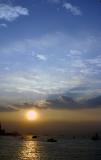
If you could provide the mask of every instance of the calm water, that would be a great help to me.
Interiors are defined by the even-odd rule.
[[[56,143],[52,143],[46,142],[43,140],[39,141],[35,141],[30,139],[21,139],[9,137],[0,137],[0,160],[101,160],[101,141],[98,141],[94,142],[90,140],[60,140]]]

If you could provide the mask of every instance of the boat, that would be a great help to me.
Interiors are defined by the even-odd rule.
[[[94,141],[100,140],[100,138],[97,132],[94,136],[93,135],[91,139]]]
[[[34,139],[36,139],[38,137],[35,135],[31,137]]]
[[[47,142],[57,142],[57,140],[53,138],[49,138],[48,140],[47,138]]]

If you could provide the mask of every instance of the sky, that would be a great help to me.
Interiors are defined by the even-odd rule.
[[[62,106],[65,110],[69,104],[69,109],[72,108],[70,104],[74,104],[76,108],[76,103],[81,103],[83,100],[83,108],[86,108],[85,101],[90,98],[92,99],[96,97],[101,98],[101,51],[101,24],[100,20],[101,16],[101,4],[99,0],[38,0],[0,0],[0,111],[2,112],[15,111],[19,109],[25,108],[29,108],[32,106],[36,106],[36,108],[41,108],[49,107],[53,109],[62,109]],[[66,98],[61,96],[66,96],[72,98],[70,99]],[[101,107],[101,102],[97,105]],[[55,96],[56,100],[52,101]],[[91,106],[90,104],[90,108],[95,108]],[[78,104],[77,106],[82,107]]]

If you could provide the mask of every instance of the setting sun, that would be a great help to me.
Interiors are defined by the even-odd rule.
[[[27,119],[31,121],[38,119],[37,118],[37,112],[35,111],[28,111],[26,115]]]

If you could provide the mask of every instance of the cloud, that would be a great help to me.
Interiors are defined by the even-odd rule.
[[[48,60],[47,59],[45,55],[41,54],[38,54],[36,55],[37,59],[44,61]]]
[[[0,79],[1,79],[2,86],[0,86],[0,89],[7,94],[7,93],[12,97],[11,95],[13,94],[13,97],[17,98],[18,94],[21,98],[22,97],[26,95],[26,92],[30,96],[34,97],[34,94],[41,96],[40,95],[46,96],[46,95],[54,93],[55,94],[60,93],[58,92],[62,93],[66,90],[68,89],[66,88],[71,88],[71,87],[79,84],[80,83],[80,79],[79,81],[77,80],[73,77],[70,82],[66,79],[65,81],[65,77],[62,77],[58,79],[58,83],[57,80],[57,76],[56,78],[54,74],[53,76],[47,73],[41,72],[40,70],[39,74],[37,70],[36,73],[27,73],[29,72],[23,73],[15,73],[10,74],[10,72],[8,77],[8,74],[5,78],[5,74],[3,78],[1,75]]]
[[[7,106],[3,105],[0,105],[0,112],[9,112],[18,111],[19,109],[14,106],[10,105],[5,105]]]
[[[73,14],[71,15],[80,16],[82,15],[82,11],[76,6],[74,6],[70,3],[67,3],[67,2],[63,4],[63,7],[68,11],[71,13]]]
[[[74,49],[71,49],[70,51],[70,55],[76,56],[80,56],[82,53],[82,51]]]
[[[17,102],[15,105],[14,103],[3,105],[0,106],[0,112],[14,112],[19,111],[25,109],[37,109],[41,110],[52,109],[64,109],[75,110],[79,109],[100,108],[101,106],[101,94],[100,96],[96,96],[91,98],[87,97],[87,99],[80,100],[76,100],[73,98],[69,96],[67,96],[63,94],[62,95],[60,94],[61,95],[56,95],[49,98],[45,99],[44,98],[33,102]]]
[[[97,97],[90,98],[83,102],[86,106],[88,106],[92,108],[99,107],[101,107],[101,95],[99,96],[95,96]]]
[[[101,59],[100,55],[101,47],[100,43],[101,39],[96,35],[92,38],[89,34],[82,35],[78,35],[78,36],[61,33],[54,33],[52,34],[48,34],[41,37],[29,39],[24,39],[20,41],[12,42],[11,44],[0,47],[0,59],[2,64],[0,64],[0,69],[8,67],[10,68],[10,72],[4,71],[4,74],[0,74],[0,86],[1,94],[3,94],[7,97],[13,97],[13,99],[20,98],[24,99],[24,97],[30,97],[31,99],[43,96],[47,96],[51,94],[56,94],[60,93],[61,94],[65,92],[69,91],[73,88],[81,86],[82,87],[87,86],[86,90],[82,90],[80,95],[77,89],[77,94],[81,97],[90,94],[101,94],[101,80],[100,82],[101,76]],[[36,59],[40,60],[45,61],[45,63],[41,63]],[[72,94],[76,92],[72,90]],[[5,57],[8,57],[6,62]],[[12,63],[9,66],[8,62]],[[13,57],[14,61],[11,61]],[[11,69],[13,65],[13,70]],[[42,54],[39,53],[46,53]],[[99,80],[99,86],[98,85]]]
[[[101,56],[97,56],[97,57],[87,59],[86,62],[90,65],[94,65],[98,67],[101,67]]]
[[[14,6],[7,4],[0,4],[0,19],[3,20],[9,21],[13,21],[17,18],[22,15],[22,16],[26,16],[29,15],[29,12],[27,8],[24,8],[20,6]]]
[[[32,104],[30,103],[25,103],[21,105],[14,105],[19,107],[17,108],[24,109],[33,108],[42,109],[46,109],[50,108],[55,109],[65,109],[63,108],[68,109],[76,109],[80,107],[78,103],[74,100],[71,98],[64,96],[58,96],[52,99],[45,99],[39,100]]]
[[[57,109],[55,108],[60,109],[64,109],[62,108],[69,109],[75,109],[79,107],[79,105],[76,101],[69,97],[63,96],[58,96],[58,97],[51,99],[47,99],[45,104],[42,105],[45,105],[46,103],[47,108],[50,108]]]
[[[35,106],[40,108],[38,109],[42,108],[41,109],[53,108],[51,109],[65,109],[63,108],[68,109],[74,109],[72,110],[76,109],[80,109],[91,108],[97,108],[101,107],[101,95],[99,96],[94,97],[82,100],[83,101],[79,100],[76,100],[70,97],[63,95],[57,95],[59,96],[55,96],[54,98],[49,98],[45,100],[37,101],[39,102],[35,104],[38,104]]]
[[[1,22],[0,27],[7,28],[7,24],[3,23],[2,24]]]
[[[72,15],[77,16],[81,16],[82,14],[82,12],[79,7],[75,6],[70,3],[66,2],[64,2],[61,0],[48,0],[48,2],[49,2],[57,4],[61,4],[61,7],[65,8],[65,9],[71,13]]]
[[[42,99],[37,101],[31,102],[33,103],[29,102],[27,102],[23,103],[25,102],[19,103],[18,102],[15,104],[10,104],[6,105],[6,108],[3,104],[3,106],[0,106],[0,112],[3,112],[8,111],[6,112],[13,111],[17,111],[25,109],[46,109],[50,108],[55,109],[79,109],[83,107],[77,102],[71,98],[70,97],[62,96],[57,96],[57,97],[49,99],[50,98],[46,99]]]

